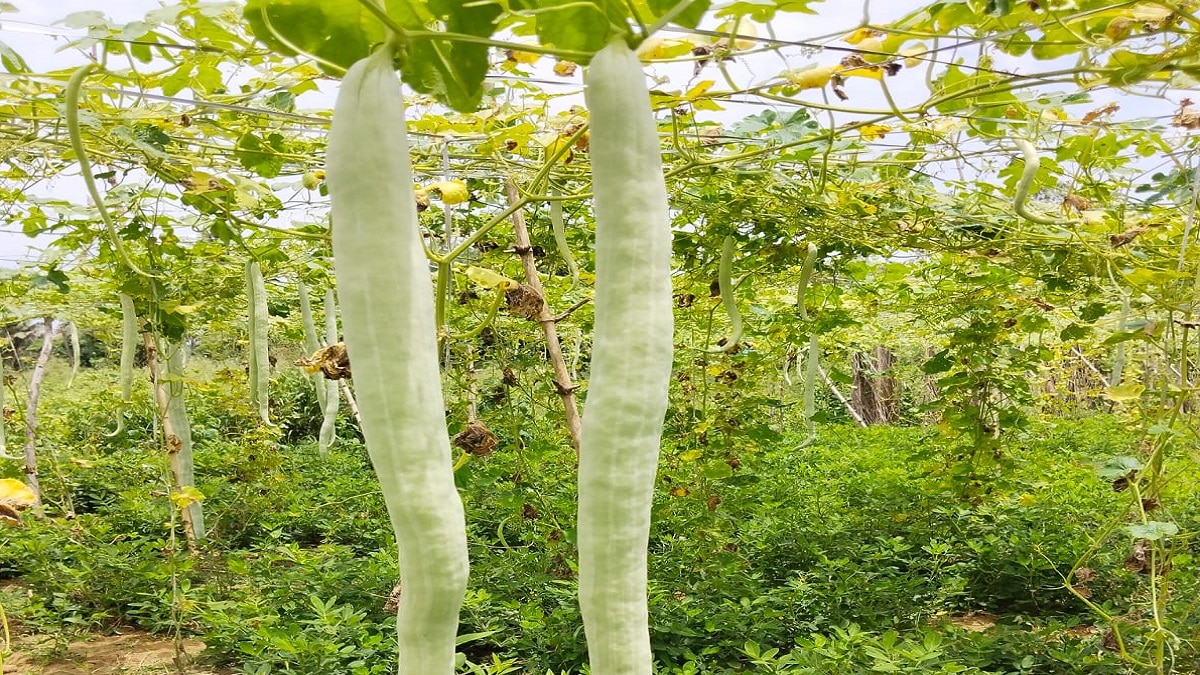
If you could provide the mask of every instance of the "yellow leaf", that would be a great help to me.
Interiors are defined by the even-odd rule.
[[[682,96],[684,97],[682,98],[690,100],[701,96],[707,92],[715,83],[713,80],[705,80],[698,83]]]
[[[171,494],[171,500],[179,509],[189,508],[192,504],[204,501],[205,497],[198,489],[193,486],[186,486]]]
[[[680,486],[675,486],[670,489],[669,494],[673,497],[684,497],[688,496],[689,492],[687,488]]]
[[[1119,16],[1112,19],[1107,26],[1105,30],[1105,35],[1110,41],[1115,42],[1122,40],[1130,33],[1132,28],[1136,23],[1132,18]]]
[[[862,138],[869,141],[879,140],[885,137],[886,133],[890,131],[891,127],[884,125],[864,125],[858,129]]]
[[[32,505],[36,502],[36,498],[33,492],[27,487],[23,481],[11,478],[0,479],[0,501],[15,508],[24,508]]]
[[[501,275],[489,269],[475,266],[470,266],[465,269],[464,273],[474,282],[487,288],[509,290],[517,288],[520,284],[516,281]]]
[[[1106,395],[1109,399],[1115,402],[1126,402],[1138,400],[1146,388],[1141,384],[1131,383],[1108,388]]]
[[[905,57],[904,66],[911,69],[917,67],[921,62],[920,56],[925,55],[928,51],[928,47],[923,43],[902,49],[899,54]]]
[[[1035,496],[1029,493],[1025,493],[1020,495],[1017,501],[1021,507],[1030,507],[1036,504],[1037,500]]]
[[[439,194],[443,203],[450,205],[463,203],[470,200],[470,193],[466,185],[462,180],[453,180],[439,182],[429,186],[427,190]]]
[[[784,79],[790,84],[797,87],[801,90],[824,87],[830,80],[833,74],[838,70],[839,66],[818,66],[806,69],[786,71],[783,75]]]
[[[637,51],[637,55],[641,61],[669,60],[690,53],[694,45],[691,41],[675,38],[652,38],[642,42]]]
[[[713,100],[706,98],[701,98],[690,103],[695,110],[720,111],[725,108]]]
[[[861,77],[869,79],[882,80],[884,72],[882,68],[875,66],[870,67],[858,67],[848,70],[844,70],[837,73],[843,77]]]
[[[547,157],[557,154],[563,147],[568,145],[568,138],[564,137],[558,133],[551,132],[538,135],[537,140],[544,147]],[[569,163],[573,157],[573,152],[569,149],[560,157],[559,162],[564,164]]]
[[[570,77],[576,72],[577,66],[574,62],[563,60],[559,60],[554,64],[553,72],[560,77]]]
[[[736,30],[738,38],[754,38],[758,36],[758,32],[756,27],[753,23],[743,20],[731,20],[723,23],[715,29],[715,32],[722,33],[727,35],[731,34]],[[743,51],[753,48],[757,43],[753,40],[737,39],[731,48],[735,51]]]
[[[695,461],[696,460],[703,456],[703,451],[698,449],[692,449],[685,452],[680,455],[680,459],[687,462]]]
[[[1154,23],[1163,21],[1170,17],[1172,13],[1171,9],[1152,3],[1139,3],[1132,8],[1130,14],[1131,18],[1135,21],[1140,22]]]
[[[845,42],[852,45],[857,45],[868,39],[878,39],[883,33],[874,29],[866,28],[859,28],[844,39]]]
[[[505,53],[508,60],[515,63],[522,64],[532,64],[539,60],[541,56],[540,54],[515,50],[508,50]]]
[[[878,38],[872,37],[863,40],[857,47],[864,52],[860,55],[866,60],[876,62],[889,58],[879,52],[883,52],[883,44]]]

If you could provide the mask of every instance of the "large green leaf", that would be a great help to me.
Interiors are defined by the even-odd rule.
[[[433,95],[457,111],[472,111],[478,107],[483,94],[483,81],[488,69],[488,45],[460,41],[422,38],[411,41],[402,72],[404,81],[419,92]],[[443,22],[449,32],[487,38],[493,34],[502,9],[498,3],[481,3],[468,0],[433,0],[427,4],[435,18]]]
[[[649,7],[656,18],[664,15],[683,3],[688,3],[686,7],[681,8],[679,12],[673,18],[671,23],[689,28],[695,28],[700,22],[711,5],[711,0],[660,0],[646,0]]]
[[[380,42],[385,38],[385,31],[380,21],[359,3],[352,0],[250,0],[242,13],[256,38],[277,52],[286,55],[295,55],[299,52],[314,56],[326,72],[337,74],[368,54],[372,44]]]
[[[386,30],[382,21],[359,2],[348,0],[249,0],[243,14],[255,36],[274,50],[285,55],[307,54],[316,58],[324,71],[337,74],[368,54],[372,47],[386,39]],[[404,56],[403,80],[419,92],[430,94],[457,110],[468,111],[478,107],[488,66],[488,45],[458,40],[432,39],[418,36],[412,39]],[[386,14],[402,28],[425,32],[425,26],[436,21],[443,23],[447,31],[482,38],[491,38],[502,10],[500,3],[463,0],[433,0],[427,3],[394,0],[387,4]]]
[[[617,35],[626,17],[623,12],[614,18],[615,13],[598,3],[587,2],[571,3],[561,3],[548,0],[542,0],[537,21],[537,34],[540,42],[549,46],[591,54],[599,50]]]

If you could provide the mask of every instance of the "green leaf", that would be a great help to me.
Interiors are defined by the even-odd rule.
[[[1140,539],[1145,539],[1153,541],[1166,537],[1175,536],[1179,531],[1178,527],[1175,523],[1156,521],[1150,521],[1143,524],[1134,524],[1126,526],[1127,531],[1135,538]]]
[[[285,151],[286,142],[283,136],[277,133],[272,133],[265,140],[252,133],[248,132],[240,137],[235,148],[235,154],[245,169],[252,171],[265,178],[272,178],[279,175],[283,165],[283,160],[277,155]]]
[[[6,43],[0,41],[0,62],[8,73],[23,73],[30,71],[22,56]]]
[[[190,85],[191,76],[194,66],[192,63],[183,63],[170,74],[164,77],[160,80],[160,84],[162,91],[165,96],[173,96]]]
[[[410,44],[401,72],[404,82],[419,92],[433,95],[454,109],[465,112],[477,109],[483,94],[483,81],[489,66],[487,45],[437,39],[414,39]],[[502,9],[497,3],[480,3],[469,0],[430,0],[429,10],[446,25],[447,31],[485,38],[492,36]]]
[[[149,45],[137,43],[128,45],[130,56],[142,63],[150,63],[153,59],[153,57]]]
[[[1144,465],[1138,458],[1131,456],[1117,456],[1109,459],[1101,466],[1097,470],[1097,475],[1106,480],[1113,480],[1127,476],[1132,472],[1142,469]]]
[[[1109,399],[1115,402],[1126,402],[1138,400],[1145,389],[1144,385],[1133,383],[1126,384],[1108,388],[1106,395]]]
[[[1080,311],[1081,320],[1093,322],[1106,315],[1109,311],[1109,307],[1104,302],[1093,302],[1083,307]]]
[[[719,480],[733,476],[733,469],[724,461],[712,461],[703,466],[700,473],[706,478],[713,480]]]
[[[591,53],[597,52],[616,36],[614,28],[604,10],[592,3],[567,3],[567,6],[559,7],[557,2],[544,2],[538,16],[536,28],[539,41],[543,44],[569,50]]]
[[[355,62],[368,55],[371,46],[385,40],[385,31],[381,22],[358,2],[343,0],[249,0],[242,13],[255,37],[278,53],[290,56],[297,55],[297,49],[316,58],[323,71],[333,74],[339,74]]]
[[[718,10],[717,16],[722,18],[731,17],[747,17],[758,22],[768,22],[779,12],[786,12],[816,14],[808,6],[821,0],[778,0],[774,2],[767,2],[759,0],[745,0],[732,2]]]
[[[104,13],[98,10],[86,10],[72,13],[55,23],[71,28],[76,29],[98,27],[108,27],[112,24],[104,17]]]
[[[1079,340],[1091,333],[1091,328],[1075,323],[1071,323],[1060,332],[1060,339],[1064,341]]]
[[[291,91],[277,91],[271,94],[264,102],[264,106],[267,108],[284,112],[293,112],[295,107],[295,96]]]
[[[711,5],[711,0],[691,0],[689,5],[672,19],[671,23],[677,25],[688,28],[695,28],[700,22]],[[648,0],[647,4],[656,17],[661,17],[683,2],[687,2],[689,0]]]
[[[949,371],[954,365],[952,358],[948,350],[942,350],[926,361],[921,367],[922,371],[927,374],[935,374]]]

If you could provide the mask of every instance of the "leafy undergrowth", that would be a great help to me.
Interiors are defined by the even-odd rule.
[[[920,428],[824,428],[817,443],[795,451],[799,438],[767,434],[705,449],[669,447],[664,452],[651,544],[652,637],[661,673],[1133,673],[1106,648],[1108,627],[1065,588],[1063,575],[1094,545],[1084,592],[1109,614],[1122,617],[1128,648],[1136,654],[1145,617],[1147,577],[1125,568],[1132,540],[1120,526],[1131,499],[1097,475],[1097,462],[1132,452],[1137,440],[1119,419],[1100,417],[1041,425],[1007,445],[1006,465],[982,498],[963,501],[927,457],[942,439]],[[196,394],[197,472],[212,536],[192,555],[173,531],[162,462],[143,426],[134,423],[127,439],[103,440],[102,406],[49,417],[47,426],[76,445],[44,482],[51,504],[72,504],[76,518],[53,517],[0,531],[0,576],[19,580],[28,593],[3,595],[8,613],[45,635],[129,625],[168,635],[177,629],[205,643],[204,662],[249,673],[390,673],[394,662],[394,617],[384,606],[398,576],[386,513],[363,449],[349,427],[327,460],[309,443],[279,444],[278,438],[304,437],[313,421],[280,411],[281,436],[254,430],[249,412],[217,388]],[[472,586],[462,615],[464,672],[580,673],[587,656],[575,597],[573,456],[557,434],[504,433],[493,456],[474,459],[457,474],[467,508],[472,556]],[[1196,672],[1197,597],[1196,542],[1182,536],[1169,584],[1175,598],[1163,618],[1181,640],[1173,643],[1176,673]],[[1200,502],[1194,482],[1180,480],[1162,494],[1163,510],[1187,533],[1200,529]]]

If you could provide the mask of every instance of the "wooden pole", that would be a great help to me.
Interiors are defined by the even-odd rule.
[[[575,386],[562,353],[561,346],[556,327],[556,318],[550,310],[547,303],[543,302],[537,318],[543,332],[549,356],[555,375],[555,387],[564,404],[565,419],[574,450],[578,453],[580,447],[581,427],[581,420],[575,396]],[[544,299],[544,290],[539,277],[523,212],[517,209],[512,215],[516,250],[520,255],[524,269],[527,283]],[[504,182],[509,206],[520,203],[520,194],[514,181],[510,178]]]

